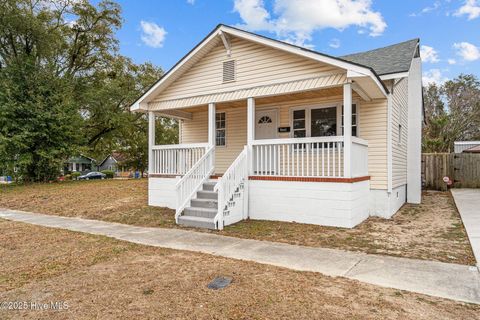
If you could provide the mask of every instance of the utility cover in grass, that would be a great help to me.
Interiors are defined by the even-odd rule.
[[[210,289],[216,290],[225,288],[225,287],[229,286],[233,279],[229,277],[216,277],[213,281],[209,283],[207,287]]]

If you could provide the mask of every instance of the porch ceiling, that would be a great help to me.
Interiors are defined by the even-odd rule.
[[[217,103],[247,99],[249,97],[255,97],[259,99],[270,97],[281,94],[291,94],[323,88],[329,88],[338,86],[344,84],[347,80],[345,72],[321,77],[285,82],[255,87],[241,89],[241,90],[230,91],[178,99],[161,101],[155,101],[148,103],[148,110],[155,111],[178,109],[207,104],[212,102]]]

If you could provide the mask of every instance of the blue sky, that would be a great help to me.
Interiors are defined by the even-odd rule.
[[[461,73],[472,73],[480,77],[480,0],[427,0],[423,1],[409,0],[398,1],[386,0],[380,1],[358,0],[180,0],[119,0],[123,10],[124,24],[118,32],[121,52],[138,63],[150,61],[166,70],[170,68],[210,32],[217,24],[222,23],[238,27],[274,38],[287,41],[314,49],[332,55],[341,55],[380,47],[418,37],[421,39],[423,59],[424,82],[441,82],[455,77]]]

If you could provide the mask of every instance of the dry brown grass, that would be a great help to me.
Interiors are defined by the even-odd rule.
[[[450,194],[443,192],[424,192],[421,205],[405,205],[392,219],[370,218],[353,229],[347,229],[292,223],[248,220],[228,227],[219,234],[237,237],[280,242],[317,247],[323,247],[390,255],[463,264],[474,265],[475,261],[465,230]],[[147,180],[108,180],[98,181],[72,182],[61,184],[43,184],[0,188],[0,207],[5,207],[29,211],[68,216],[75,216],[142,226],[163,227],[180,227],[174,224],[174,210],[147,206]],[[210,232],[199,228],[197,231]]]
[[[0,319],[64,319],[68,318],[85,319],[361,319],[478,319],[480,306],[468,304],[370,285],[347,279],[329,277],[313,273],[292,271],[287,269],[201,254],[135,245],[108,238],[0,220],[0,255],[2,259],[0,266],[0,301],[34,301],[38,303],[48,303],[52,301],[65,301],[68,305],[68,311],[22,311],[0,310]],[[208,282],[218,275],[233,277],[233,283],[226,289],[214,291],[207,289]]]

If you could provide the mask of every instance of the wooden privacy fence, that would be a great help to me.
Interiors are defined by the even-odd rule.
[[[422,184],[425,189],[438,190],[447,190],[447,184],[442,180],[447,175],[453,183],[450,187],[461,188],[480,188],[480,154],[460,153],[424,153],[422,156]]]

